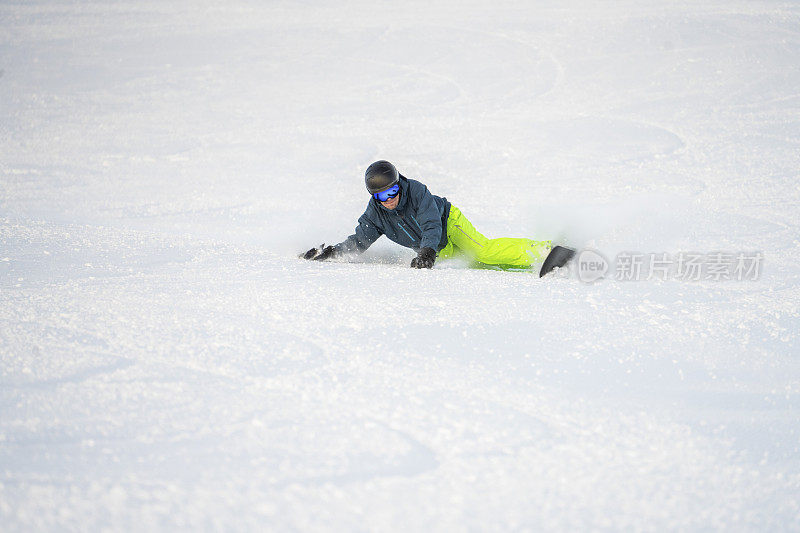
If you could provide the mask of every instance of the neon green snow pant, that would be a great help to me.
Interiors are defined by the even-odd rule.
[[[471,223],[456,206],[451,205],[447,225],[447,245],[438,253],[439,258],[448,258],[460,255],[464,255],[470,259],[486,265],[499,265],[518,268],[527,268],[532,264],[543,259],[552,247],[551,241],[537,241],[525,238],[503,238],[489,239],[475,229]]]

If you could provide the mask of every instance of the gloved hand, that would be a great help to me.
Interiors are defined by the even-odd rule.
[[[429,269],[433,267],[436,257],[436,252],[432,248],[428,247],[424,247],[418,251],[418,255],[411,262],[411,268],[427,268]]]
[[[308,260],[315,260],[320,261],[335,257],[338,255],[336,249],[332,246],[326,246],[322,244],[318,247],[316,247],[309,250],[304,254],[301,257]]]

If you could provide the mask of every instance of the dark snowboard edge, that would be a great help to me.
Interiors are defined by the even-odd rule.
[[[551,272],[556,268],[562,267],[568,263],[576,254],[576,250],[564,246],[556,245],[552,249],[546,258],[540,270],[539,276],[540,278]]]

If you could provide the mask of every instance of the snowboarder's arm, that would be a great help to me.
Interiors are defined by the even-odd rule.
[[[355,233],[342,242],[334,246],[337,254],[357,252],[361,253],[368,249],[383,233],[365,214],[358,219],[358,225],[355,229]]]
[[[442,237],[442,223],[439,211],[432,195],[424,184],[417,182],[411,190],[411,194],[417,199],[417,214],[414,220],[419,227],[422,233],[420,249],[427,247],[436,250]]]

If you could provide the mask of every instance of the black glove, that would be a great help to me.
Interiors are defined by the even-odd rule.
[[[411,268],[427,268],[429,269],[433,267],[436,257],[436,252],[432,248],[428,247],[424,247],[418,251],[418,255],[411,262]]]
[[[335,257],[338,255],[336,249],[332,246],[326,246],[323,244],[318,247],[316,247],[309,250],[304,254],[301,257],[308,260],[315,260],[320,261]]]

